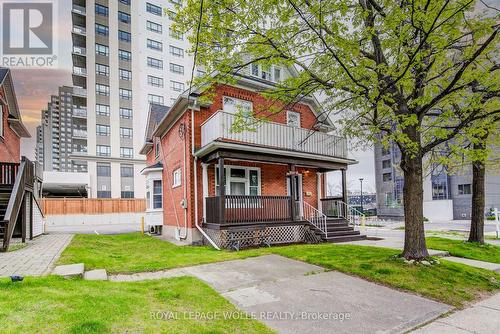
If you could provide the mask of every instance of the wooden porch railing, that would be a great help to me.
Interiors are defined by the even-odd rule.
[[[346,211],[344,206],[340,204],[343,200],[343,198],[341,197],[329,197],[325,198],[321,199],[322,210],[323,214],[324,214],[329,217],[335,217],[339,218],[345,216],[346,212],[344,211]]]
[[[7,185],[11,186],[14,185],[17,172],[19,168],[19,163],[14,163],[0,162],[0,185]]]
[[[221,196],[209,197],[206,198],[206,223],[211,224],[251,223],[252,222],[284,222],[293,221],[293,215],[291,207],[291,196],[254,196],[232,195],[225,195],[225,206],[221,205]]]

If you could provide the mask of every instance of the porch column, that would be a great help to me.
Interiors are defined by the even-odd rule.
[[[27,221],[26,217],[27,213],[27,203],[26,199],[27,193],[25,193],[22,200],[21,209],[20,207],[21,223],[22,243],[25,243],[26,241],[26,227]]]
[[[323,173],[319,172],[317,172],[317,209],[321,212],[322,212],[322,208],[321,199],[323,197],[322,194],[322,179]]]
[[[343,202],[347,204],[348,199],[347,190],[346,172],[346,169],[342,169],[342,192]]]
[[[290,177],[289,175],[290,181],[289,180],[290,188],[290,212],[292,221],[295,221],[295,203],[296,205],[295,198],[295,188],[296,176],[294,175],[295,169],[295,165],[291,164],[289,165]]]
[[[206,199],[208,196],[208,172],[207,167],[208,169],[208,164],[204,163],[201,164],[202,168],[202,182],[203,210],[203,218],[206,223]]]
[[[218,160],[218,165],[219,171],[218,169],[219,177],[219,210],[220,224],[223,224],[225,221],[225,193],[224,162],[224,158],[219,157]]]

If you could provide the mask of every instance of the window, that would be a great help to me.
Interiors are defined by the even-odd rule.
[[[471,189],[472,191],[471,184],[459,184],[458,187],[458,194],[461,195],[466,195],[471,194]]]
[[[260,169],[252,167],[226,166],[224,175],[226,191],[226,194],[231,195],[260,195]],[[219,177],[218,168],[216,165],[215,169],[216,177],[216,193],[219,194]]]
[[[130,62],[132,58],[131,52],[130,52],[123,50],[120,49],[118,53],[119,55],[119,59],[121,60]]]
[[[161,7],[154,5],[150,3],[146,3],[146,11],[150,13],[158,16],[162,16],[162,11]]]
[[[147,63],[149,67],[159,69],[163,69],[163,61],[155,58],[149,57],[147,59]]]
[[[291,111],[287,111],[287,125],[300,128],[301,126],[301,114],[298,112]]]
[[[96,114],[100,116],[109,116],[110,114],[110,107],[107,105],[100,104],[96,104]]]
[[[126,108],[120,108],[119,111],[120,117],[123,119],[132,119],[132,109]]]
[[[162,207],[162,181],[160,180],[153,180],[153,209],[161,209]]]
[[[95,4],[95,13],[98,15],[106,16],[107,18],[109,12],[108,7],[99,4]]]
[[[99,136],[109,136],[110,134],[110,126],[106,125],[97,124],[96,127],[96,134]]]
[[[99,75],[105,76],[109,76],[109,66],[101,64],[96,63],[96,74]]]
[[[133,177],[134,175],[134,167],[131,165],[121,165],[121,176],[122,178],[127,177]]]
[[[164,86],[163,81],[163,79],[161,78],[149,75],[148,74],[147,80],[148,78],[148,84],[155,87],[162,87]]]
[[[179,169],[176,169],[173,173],[173,181],[172,188],[175,188],[181,186],[181,177],[182,175],[180,167]]]
[[[252,102],[233,98],[231,97],[224,96],[223,99],[223,110],[230,113],[235,114],[241,112],[244,116],[248,117],[252,115],[253,111]]]
[[[276,82],[281,80],[282,72],[281,68],[276,66],[262,65],[258,65],[260,64],[253,63],[250,67],[251,75],[258,77],[262,79],[270,81],[274,81]]]
[[[119,30],[118,33],[118,37],[120,41],[123,41],[129,43],[131,42],[131,34],[127,32]]]
[[[95,33],[98,35],[104,36],[108,36],[109,32],[109,30],[107,26],[99,24],[95,24]]]
[[[184,67],[181,65],[176,64],[172,63],[170,63],[170,72],[180,74],[184,74]]]
[[[120,147],[120,156],[123,158],[132,158],[133,156],[133,150],[132,148],[124,147]]]
[[[170,45],[169,47],[169,51],[171,55],[178,57],[184,57],[184,50],[181,48],[180,48]]]
[[[261,78],[265,80],[271,80],[271,71],[270,66],[261,66]]]
[[[121,191],[121,198],[134,198],[134,191]]]
[[[118,21],[123,23],[130,24],[131,22],[131,16],[129,14],[119,11],[118,14]]]
[[[97,145],[96,148],[96,154],[99,156],[110,156],[111,152],[111,150],[110,146],[104,145]]]
[[[111,191],[97,191],[97,198],[111,198]]]
[[[171,0],[169,1],[177,5],[181,5],[182,4],[182,0]]]
[[[104,177],[111,177],[111,165],[108,163],[97,163],[97,176]]]
[[[254,76],[259,76],[259,65],[254,63],[251,66],[251,74]]]
[[[119,0],[119,2],[126,5],[130,5],[130,0]]]
[[[158,158],[160,154],[160,139],[156,138],[155,145],[155,158]]]
[[[383,176],[383,182],[387,182],[392,180],[392,174],[390,173],[384,173]]]
[[[275,67],[274,70],[274,81],[276,82],[281,81],[281,68],[277,67]]]
[[[147,30],[158,33],[162,34],[162,25],[151,21],[147,21],[146,25],[147,29]]]
[[[168,10],[167,13],[168,18],[171,20],[175,20],[176,14],[174,11]]]
[[[184,84],[179,82],[173,81],[171,81],[171,88],[173,91],[180,92],[184,91]]]
[[[164,105],[164,97],[152,94],[148,94],[148,102],[152,103],[150,104]]]
[[[133,136],[133,129],[131,128],[120,127],[120,137],[123,138],[131,139]]]
[[[120,88],[119,91],[119,95],[121,99],[127,100],[131,100],[132,98],[132,91],[127,89]]]
[[[383,169],[390,168],[391,168],[392,164],[391,165],[391,161],[390,159],[388,160],[383,160],[382,163],[382,167]]]
[[[4,124],[3,126],[4,121],[4,117],[3,104],[0,104],[0,136],[3,137],[4,135]]]
[[[169,29],[169,36],[175,39],[179,40],[183,40],[183,34],[181,32],[174,30],[176,29],[170,28]]]
[[[384,145],[382,148],[382,154],[383,156],[388,155],[390,154],[390,150],[389,146],[387,149]]]
[[[121,80],[130,81],[132,80],[132,72],[128,70],[123,69],[119,69],[119,77]]]
[[[96,54],[99,55],[105,56],[109,56],[109,48],[108,46],[96,43],[95,46],[96,50]]]
[[[109,86],[100,84],[96,84],[96,94],[99,95],[105,96],[109,96]]]
[[[147,46],[148,48],[154,50],[161,51],[163,50],[163,46],[162,43],[151,39],[147,39]]]

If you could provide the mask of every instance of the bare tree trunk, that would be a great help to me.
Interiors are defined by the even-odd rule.
[[[477,161],[472,164],[473,173],[472,190],[472,201],[471,224],[468,242],[476,242],[484,244],[484,221],[485,199],[485,163],[482,161]],[[486,147],[486,138],[481,138],[480,142],[473,145],[474,150],[484,150]]]
[[[404,182],[404,186],[403,190],[404,202],[405,230],[405,239],[403,255],[406,259],[414,259],[418,260],[427,257],[428,253],[425,240],[425,235],[423,217],[423,174],[422,161],[421,157],[408,157],[403,160]]]

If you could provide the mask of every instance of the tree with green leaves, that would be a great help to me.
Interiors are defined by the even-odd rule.
[[[348,137],[370,142],[381,141],[385,146],[392,142],[398,146],[402,154],[401,165],[405,181],[404,187],[405,241],[403,256],[408,259],[421,259],[427,257],[423,220],[423,191],[422,184],[424,156],[436,147],[451,139],[472,123],[499,112],[481,109],[483,92],[472,92],[471,87],[478,84],[491,90],[499,89],[498,70],[479,66],[487,59],[495,59],[495,53],[498,48],[498,14],[485,16],[475,10],[476,0],[345,0],[333,1],[311,0],[215,0],[211,1],[189,0],[178,14],[176,28],[191,32],[189,39],[195,45],[197,64],[204,67],[209,74],[216,70],[217,76],[207,75],[198,79],[199,83],[213,84],[234,82],[234,76],[243,75],[249,66],[257,64],[265,68],[275,65],[292,67],[298,70],[298,75],[286,78],[264,93],[267,97],[281,102],[284,106],[298,102],[306,95],[315,94],[323,98],[322,103],[325,112],[337,112],[339,127]],[[452,105],[465,97],[471,107],[454,110]]]

